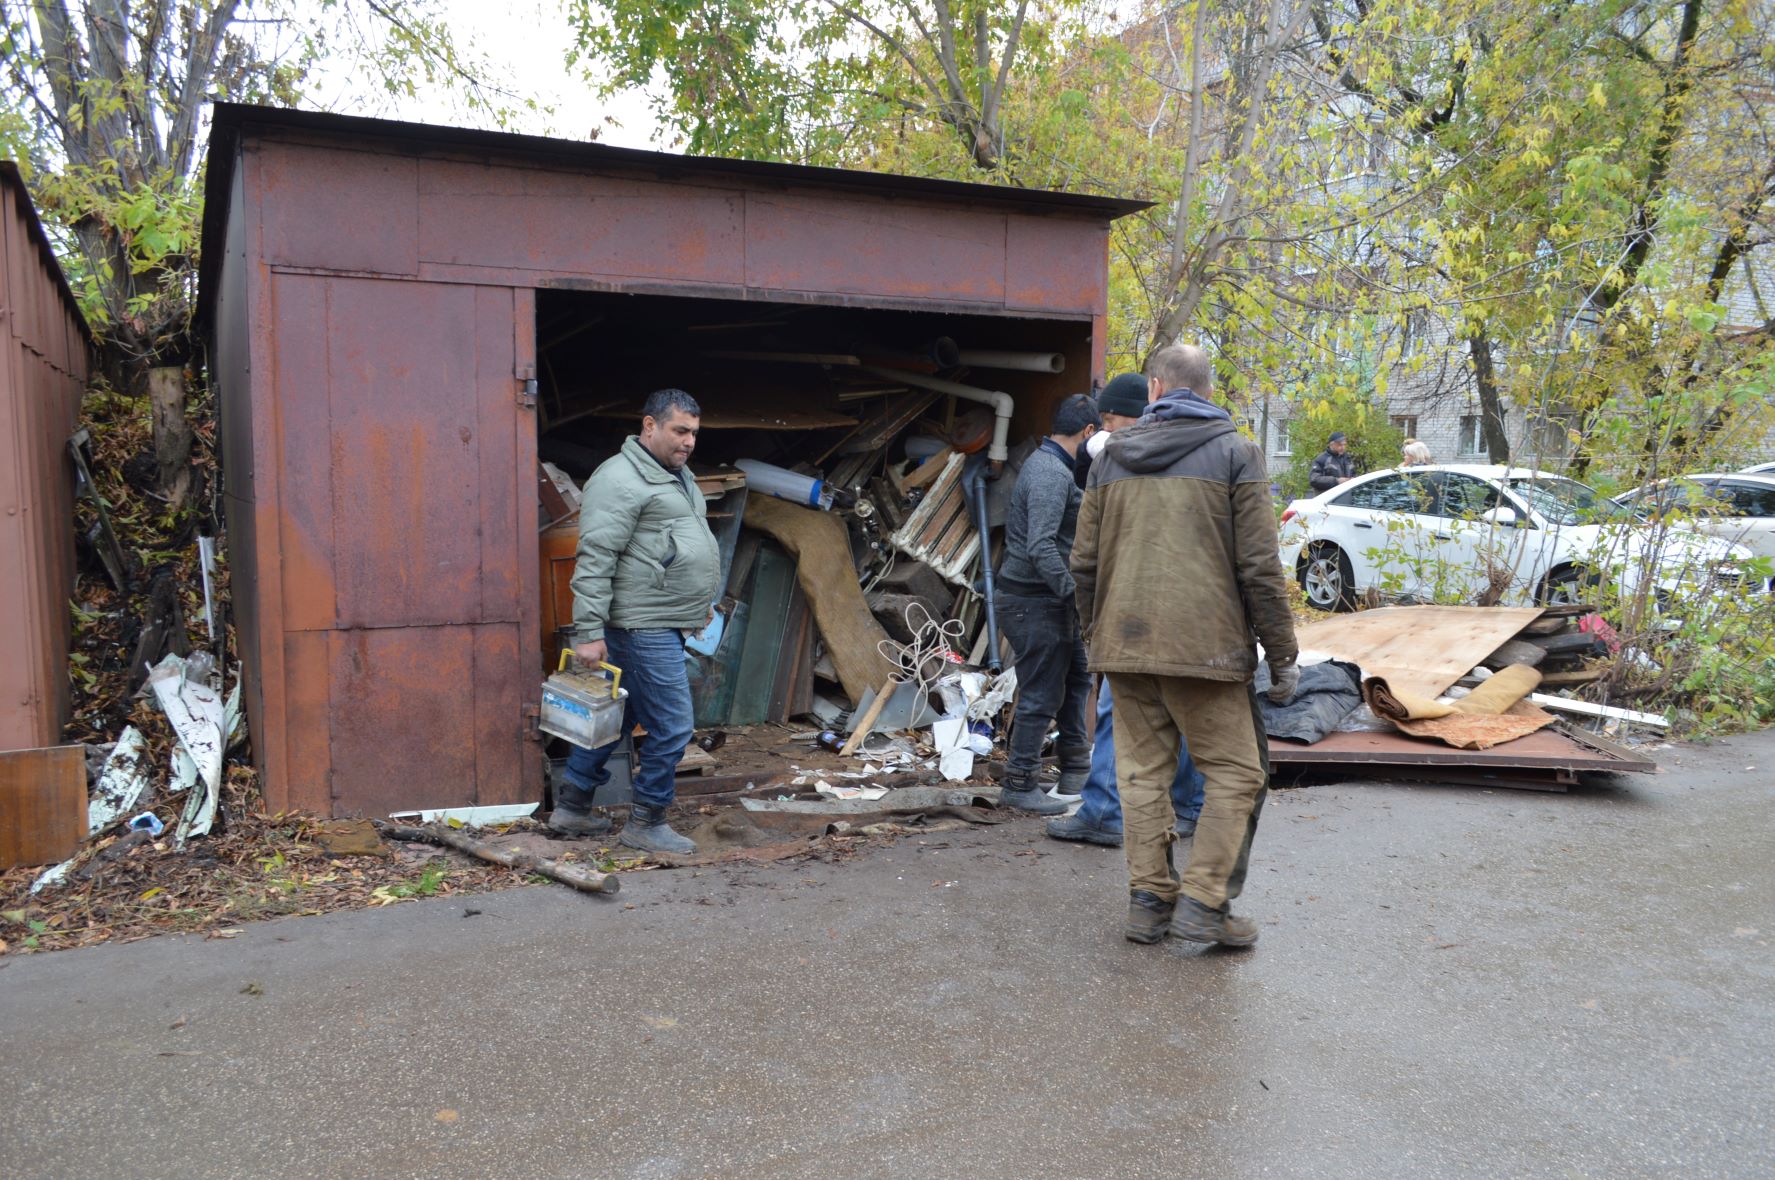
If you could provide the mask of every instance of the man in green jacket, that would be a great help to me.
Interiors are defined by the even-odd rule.
[[[1173,344],[1149,361],[1149,406],[1138,422],[1113,433],[1092,466],[1070,559],[1093,672],[1107,673],[1115,703],[1115,736],[1131,902],[1125,935],[1134,942],[1157,942],[1168,933],[1187,940],[1243,946],[1256,941],[1256,925],[1228,910],[1243,884],[1267,784],[1267,751],[1251,682],[1257,664],[1253,637],[1262,642],[1272,676],[1271,700],[1286,704],[1298,686],[1297,645],[1262,452],[1236,429],[1227,411],[1209,399],[1213,369],[1201,349]],[[1178,764],[1180,735],[1205,778],[1205,799],[1182,878],[1172,866],[1173,814],[1169,792]]]
[[[686,854],[695,851],[694,843],[670,829],[665,815],[675,796],[675,770],[694,730],[694,710],[684,654],[685,637],[706,626],[720,580],[720,549],[705,520],[705,502],[686,465],[696,445],[701,406],[685,391],[667,388],[650,394],[645,404],[640,435],[627,437],[619,453],[601,465],[584,486],[573,590],[576,657],[585,662],[607,661],[621,668],[629,695],[625,731],[637,722],[647,730],[633,784],[631,811],[619,842],[638,850]],[[593,793],[610,779],[605,765],[619,742],[593,750],[573,748],[549,825],[562,833],[596,835],[609,830],[610,822],[590,813]]]

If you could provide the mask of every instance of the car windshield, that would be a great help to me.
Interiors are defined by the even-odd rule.
[[[1630,510],[1602,496],[1592,489],[1574,480],[1555,477],[1517,477],[1509,480],[1510,488],[1528,501],[1535,512],[1555,524],[1574,525],[1593,523],[1608,519],[1618,519],[1632,514]]]

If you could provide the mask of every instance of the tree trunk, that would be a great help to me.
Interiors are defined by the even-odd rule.
[[[163,367],[150,370],[147,377],[158,488],[175,511],[185,507],[192,495],[193,471],[190,460],[194,442],[194,434],[184,412],[185,396],[184,371],[177,367]]]
[[[1510,460],[1510,448],[1505,429],[1504,411],[1498,386],[1493,354],[1493,345],[1486,330],[1481,326],[1469,331],[1466,339],[1470,352],[1480,404],[1482,432],[1486,448],[1492,463],[1507,464]]]

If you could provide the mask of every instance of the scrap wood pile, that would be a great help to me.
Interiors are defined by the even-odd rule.
[[[1574,691],[1601,678],[1610,661],[1623,657],[1618,639],[1599,615],[1582,607],[1525,608],[1414,606],[1377,609],[1325,619],[1298,628],[1303,667],[1303,697],[1285,710],[1264,705],[1269,735],[1302,743],[1271,745],[1272,759],[1299,768],[1321,763],[1365,763],[1493,772],[1552,772],[1570,775],[1581,769],[1648,771],[1651,763],[1603,737],[1664,732],[1667,718],[1587,701]]]

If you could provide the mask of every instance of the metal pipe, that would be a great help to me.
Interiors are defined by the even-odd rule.
[[[964,349],[959,352],[959,363],[963,366],[1057,374],[1065,370],[1065,357],[1062,353],[1006,350],[982,350]]]
[[[1011,417],[1015,407],[1013,400],[1009,394],[907,371],[873,366],[863,366],[860,371],[888,380],[896,380],[908,385],[954,396],[992,406],[996,417],[989,457],[995,463],[1003,464],[1008,458],[1008,436]]]
[[[1002,662],[996,617],[994,576],[990,543],[990,527],[985,487],[985,464],[975,463],[966,476],[965,488],[973,510],[979,535],[988,646],[986,661],[988,669],[996,675],[1002,671]]]

